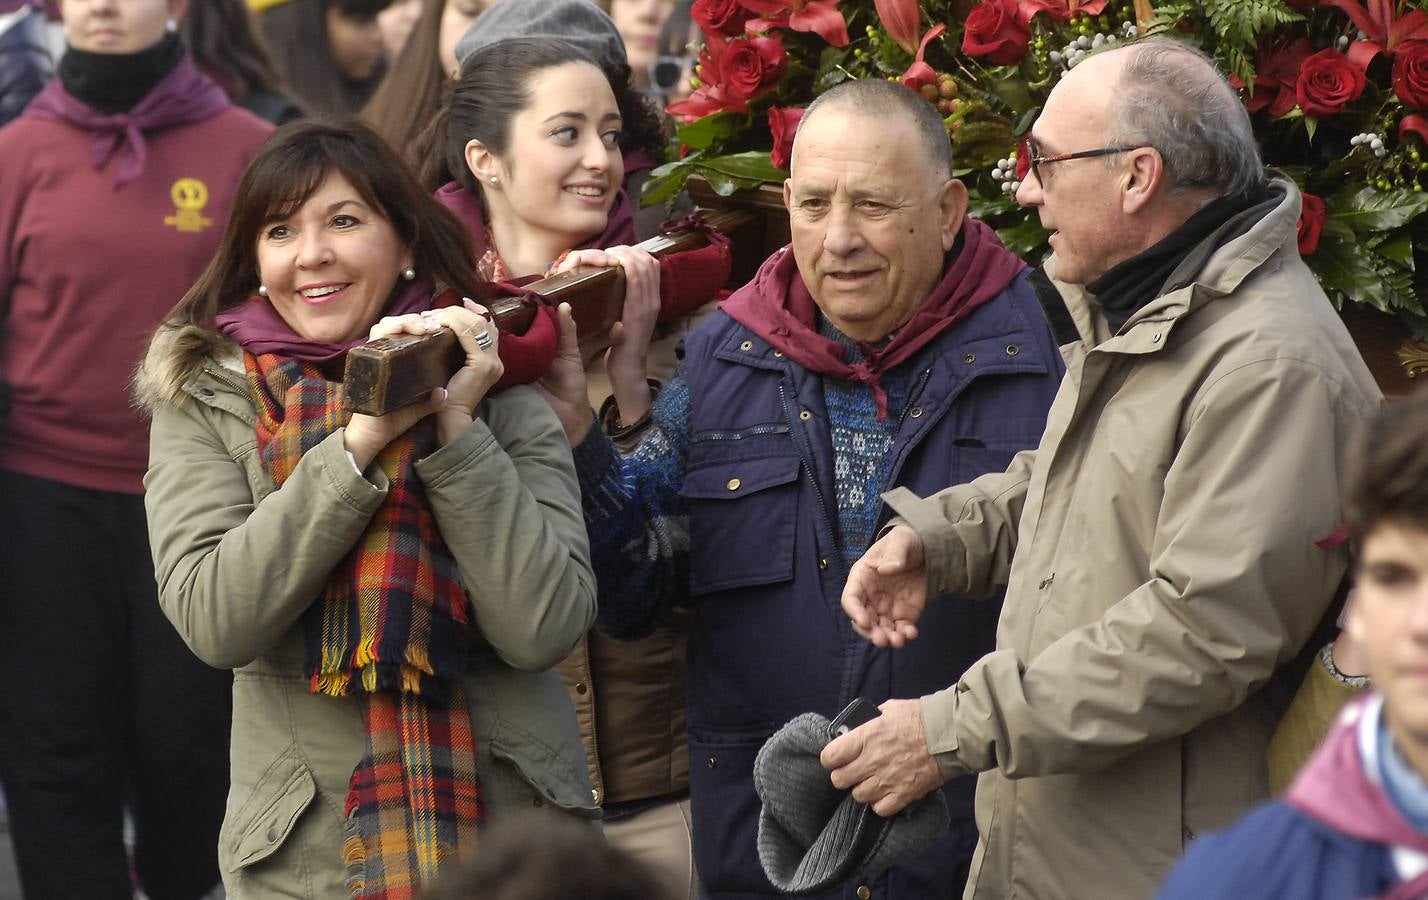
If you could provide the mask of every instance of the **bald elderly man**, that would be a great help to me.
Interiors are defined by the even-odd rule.
[[[1317,544],[1339,524],[1343,450],[1350,431],[1380,403],[1380,392],[1296,247],[1300,195],[1291,181],[1263,170],[1244,107],[1207,60],[1182,44],[1156,40],[1091,57],[1062,77],[1030,133],[1031,168],[1017,195],[1051,232],[1053,255],[1045,265],[1065,301],[1052,320],[1069,368],[1039,447],[1018,456],[1009,469],[922,499],[900,489],[886,498],[900,517],[854,567],[842,600],[851,622],[877,646],[910,647],[930,640],[925,625],[947,590],[986,596],[1007,585],[996,647],[943,691],[885,705],[883,717],[826,746],[822,757],[834,780],[887,816],[953,776],[980,772],[976,808],[981,837],[968,897],[1147,897],[1195,835],[1228,824],[1267,793],[1265,751],[1276,717],[1261,688],[1299,651],[1330,604],[1347,565],[1347,549]]]
[[[760,866],[755,840],[760,805],[751,778],[755,755],[772,732],[803,712],[833,717],[853,698],[917,697],[951,682],[990,646],[997,606],[948,596],[922,626],[929,640],[907,650],[876,649],[854,633],[838,602],[847,573],[888,516],[878,494],[899,484],[921,492],[1004,468],[1016,452],[1035,445],[1064,368],[1025,267],[984,224],[966,217],[967,189],[953,177],[949,136],[931,104],[899,84],[879,81],[849,83],[823,94],[807,111],[796,136],[786,194],[793,244],[770,257],[753,281],[685,339],[682,364],[657,398],[649,431],[631,456],[623,459],[594,421],[579,384],[559,389],[577,463],[600,592],[600,627],[618,636],[638,636],[676,607],[691,607],[687,702],[695,856],[704,891],[712,899],[778,896]],[[953,830],[922,855],[815,896],[920,899],[959,896],[975,844],[970,778],[946,785]]]

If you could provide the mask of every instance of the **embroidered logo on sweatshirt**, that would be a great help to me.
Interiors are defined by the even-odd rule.
[[[179,232],[195,233],[200,232],[212,225],[213,220],[202,215],[201,211],[208,204],[209,190],[201,180],[194,178],[181,178],[171,186],[171,197],[176,208],[175,213],[164,218],[164,224],[175,227]]]

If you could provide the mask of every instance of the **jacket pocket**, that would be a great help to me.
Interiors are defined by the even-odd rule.
[[[600,815],[585,768],[576,766],[568,756],[539,738],[502,719],[488,740],[492,757],[507,762],[534,791],[556,806],[593,819]]]
[[[696,735],[691,731],[688,744],[690,752],[690,783],[695,861],[701,881],[710,893],[735,892],[774,893],[773,888],[764,873],[757,853],[757,828],[761,804],[754,788],[752,773],[755,757],[767,738],[767,734]]]
[[[775,583],[793,578],[795,529],[798,510],[800,459],[796,456],[777,456],[736,460],[722,460],[692,467],[686,476],[681,494],[689,505],[691,594],[697,595],[751,585]]]
[[[288,748],[263,774],[251,790],[248,798],[229,821],[225,821],[220,838],[220,865],[224,871],[235,872],[263,861],[279,850],[293,831],[299,818],[316,797],[317,787],[313,775],[293,748]]]
[[[950,484],[961,484],[969,482],[985,474],[1005,471],[1017,453],[1023,450],[1037,447],[1038,437],[1016,438],[989,438],[961,437],[952,441],[948,452]]]

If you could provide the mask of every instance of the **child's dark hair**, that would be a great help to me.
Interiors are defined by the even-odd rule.
[[[604,72],[616,98],[623,121],[621,149],[625,154],[640,149],[658,160],[663,146],[662,123],[646,99],[629,87],[629,66],[602,65],[580,48],[568,42],[549,39],[511,39],[492,44],[467,58],[444,106],[421,140],[421,175],[424,186],[433,191],[448,181],[457,180],[468,192],[479,195],[479,189],[465,162],[465,148],[470,139],[480,140],[494,155],[505,155],[510,145],[512,119],[530,104],[530,81],[540,71],[575,62],[586,62]]]
[[[1428,531],[1428,385],[1401,401],[1389,403],[1371,419],[1359,434],[1351,449],[1345,506],[1347,523],[1356,542],[1360,542],[1380,524],[1393,523]]]

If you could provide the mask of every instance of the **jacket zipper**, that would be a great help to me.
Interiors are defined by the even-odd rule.
[[[874,511],[873,521],[876,523],[882,517],[885,505],[881,497],[882,493],[888,490],[895,482],[894,476],[900,474],[901,464],[895,458],[900,455],[895,436],[900,433],[904,423],[910,411],[916,403],[930,377],[932,369],[930,367],[924,370],[908,396],[908,401],[900,416],[894,437],[894,445],[891,449],[895,456],[894,465],[889,466],[887,477],[884,483],[880,486],[878,503]]]
[[[748,437],[760,435],[789,432],[789,425],[762,425],[735,431],[726,430],[702,432],[692,435],[692,440],[732,441]]]
[[[205,366],[203,371],[246,397],[249,391],[249,387],[246,382],[240,382],[225,372],[213,367]]]
[[[817,468],[808,444],[808,437],[804,430],[793,425],[794,415],[784,384],[780,382],[779,387],[780,402],[790,423],[784,428],[794,436],[796,446],[805,467],[809,474],[809,479],[818,502],[819,515],[818,520],[822,525],[825,545],[833,548],[829,552],[836,560],[840,570],[844,567],[835,532],[828,517],[828,509],[825,496],[819,483]]]

